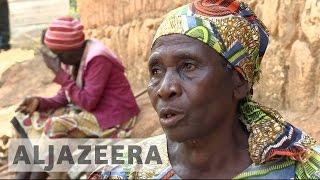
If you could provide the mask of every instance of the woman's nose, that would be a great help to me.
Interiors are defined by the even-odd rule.
[[[168,100],[173,98],[181,96],[182,92],[181,86],[179,83],[179,76],[176,72],[168,71],[167,71],[164,78],[161,83],[160,86],[160,87],[157,92],[158,97],[164,100]]]

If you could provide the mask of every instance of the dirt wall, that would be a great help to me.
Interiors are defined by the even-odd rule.
[[[319,64],[320,58],[320,32],[319,28],[320,20],[320,5],[319,1],[313,0],[245,0],[254,10],[270,30],[270,44],[262,63],[262,77],[260,83],[255,86],[255,97],[258,101],[270,106],[280,109],[287,109],[304,112],[317,109],[320,103],[320,88],[319,84],[320,76]],[[78,5],[82,22],[83,22],[86,29],[87,37],[100,39],[121,57],[127,69],[127,74],[135,91],[144,88],[148,79],[147,69],[146,68],[149,49],[153,34],[160,23],[164,15],[170,10],[188,2],[187,0],[167,0],[163,1],[147,0],[78,0]]]

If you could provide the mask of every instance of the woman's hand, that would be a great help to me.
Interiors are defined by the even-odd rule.
[[[16,110],[16,112],[23,112],[21,113],[32,115],[37,109],[40,103],[40,99],[37,97],[28,97],[24,99],[24,100],[19,106]]]
[[[49,69],[55,74],[57,74],[57,73],[61,68],[61,63],[60,59],[47,48],[46,47],[42,47],[41,49],[40,47],[40,53],[41,53],[44,60],[44,61]]]

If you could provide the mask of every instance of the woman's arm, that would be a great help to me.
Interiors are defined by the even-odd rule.
[[[41,112],[42,111],[46,111],[52,109],[58,109],[58,108],[66,106],[68,103],[68,101],[65,95],[64,89],[62,88],[58,91],[57,95],[51,98],[44,98],[38,97],[40,101],[39,105],[37,110]]]
[[[112,67],[112,63],[107,59],[103,56],[98,56],[91,60],[87,66],[86,74],[84,74],[84,87],[80,88],[77,86],[75,81],[71,79],[70,75],[65,72],[66,71],[61,70],[58,72],[54,81],[62,86],[66,91],[70,97],[71,101],[80,107],[88,111],[94,110],[100,99],[106,86],[110,72]]]

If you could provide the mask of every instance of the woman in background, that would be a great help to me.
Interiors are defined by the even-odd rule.
[[[118,57],[102,44],[96,40],[85,40],[85,36],[83,31],[83,27],[79,21],[70,17],[61,17],[52,22],[46,32],[44,38],[44,46],[41,50],[43,58],[47,66],[55,75],[54,82],[60,85],[61,87],[56,96],[50,98],[36,97],[32,97],[26,98],[18,108],[16,117],[27,133],[29,128],[34,128],[44,131],[40,141],[45,142],[45,138],[84,138],[89,137],[122,138],[129,137],[139,111],[138,107],[128,81],[125,75],[124,68]],[[39,178],[38,172],[21,178]]]

